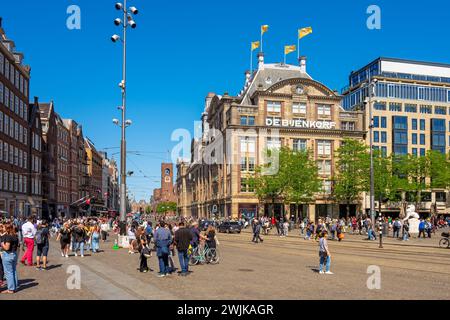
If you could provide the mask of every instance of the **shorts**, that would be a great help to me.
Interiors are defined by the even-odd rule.
[[[49,246],[47,245],[37,245],[37,257],[43,256],[46,257],[48,256]]]

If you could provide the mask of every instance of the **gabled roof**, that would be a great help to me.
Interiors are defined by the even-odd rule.
[[[242,99],[240,104],[247,105],[251,104],[250,98],[257,89],[266,90],[273,86],[275,84],[284,80],[297,78],[312,79],[310,75],[305,72],[303,72],[299,66],[290,65],[286,64],[265,64],[263,69],[257,70],[250,79],[249,84],[242,95]]]

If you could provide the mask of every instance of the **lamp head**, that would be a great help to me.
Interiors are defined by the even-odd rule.
[[[128,9],[130,10],[132,14],[137,15],[139,12],[137,8],[133,6]]]
[[[116,34],[114,34],[111,38],[112,42],[116,43],[116,42],[120,40],[120,36],[119,36]]]

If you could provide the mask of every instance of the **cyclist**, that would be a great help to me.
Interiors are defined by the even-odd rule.
[[[218,242],[215,229],[211,224],[207,229],[205,233],[205,238],[207,246],[211,249],[213,248],[216,249],[216,244],[217,246]]]

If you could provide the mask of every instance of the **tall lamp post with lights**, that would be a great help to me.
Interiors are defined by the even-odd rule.
[[[376,96],[375,91],[376,93],[376,85],[378,81],[377,79],[371,79],[369,76],[369,80],[367,84],[368,92],[368,98],[366,98],[365,102],[369,112],[369,136],[370,142],[369,140],[370,164],[370,213],[372,224],[373,231],[375,228],[375,198],[374,177],[374,173],[373,150],[373,113],[372,98]]]
[[[127,7],[127,0],[123,0],[123,3],[116,3],[115,8],[123,13],[123,19],[118,18],[114,20],[114,24],[122,28],[123,33],[122,38],[119,35],[115,34],[110,38],[114,43],[121,41],[123,45],[123,78],[119,85],[122,93],[122,104],[119,108],[122,112],[122,117],[121,122],[117,119],[113,119],[113,123],[121,127],[121,148],[120,181],[120,218],[121,222],[126,221],[126,175],[127,177],[126,168],[126,128],[131,125],[131,120],[126,120],[126,73],[127,35],[127,28],[130,27],[133,29],[137,27],[136,23],[133,19],[133,15],[137,15],[138,11],[136,7]]]

